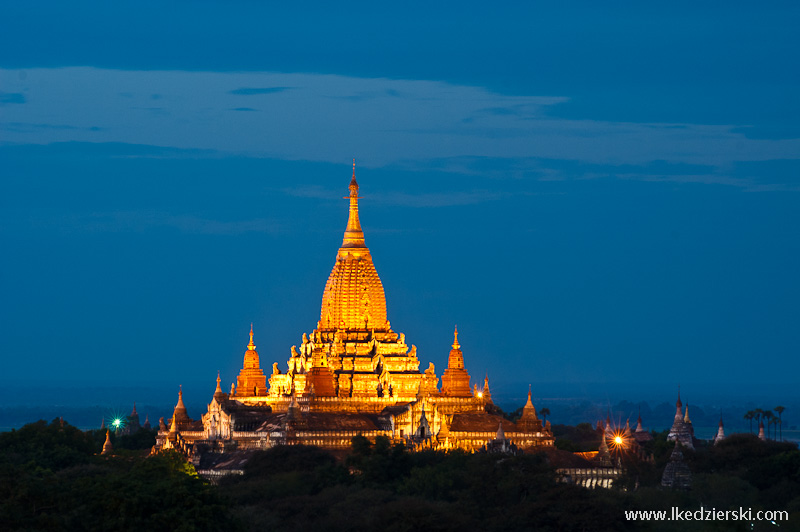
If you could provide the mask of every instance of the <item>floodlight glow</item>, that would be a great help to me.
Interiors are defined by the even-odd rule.
[[[619,431],[614,431],[609,440],[610,445],[612,446],[615,451],[624,451],[629,445],[629,440],[623,432]]]

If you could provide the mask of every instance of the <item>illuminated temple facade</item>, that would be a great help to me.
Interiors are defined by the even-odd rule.
[[[421,371],[416,347],[406,343],[405,334],[394,332],[388,319],[384,289],[365,241],[358,214],[358,189],[354,170],[349,187],[349,217],[343,240],[324,290],[319,321],[312,333],[302,335],[301,345],[291,347],[287,365],[272,364],[270,373],[266,375],[254,342],[253,326],[240,373],[228,392],[223,391],[218,374],[215,393],[201,419],[193,420],[187,414],[181,393],[171,420],[161,421],[155,450],[177,448],[190,456],[301,443],[335,449],[349,448],[353,437],[360,434],[371,439],[381,435],[413,448],[482,450],[504,445],[523,450],[553,446],[550,422],[543,426],[529,397],[521,418],[514,423],[495,414],[487,377],[481,386],[471,384],[456,331],[441,385],[432,363]]]

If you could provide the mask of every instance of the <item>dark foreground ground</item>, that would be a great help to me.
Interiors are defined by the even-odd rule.
[[[142,531],[245,530],[323,531],[354,530],[406,531],[491,530],[800,530],[800,452],[795,444],[762,441],[750,436],[734,436],[717,446],[700,448],[686,457],[693,474],[693,489],[682,493],[659,488],[660,477],[672,448],[662,434],[657,434],[651,448],[656,463],[641,462],[622,454],[628,472],[615,489],[588,490],[561,482],[546,454],[516,456],[433,452],[411,453],[382,439],[374,443],[355,437],[351,453],[340,459],[314,447],[279,447],[255,455],[243,476],[227,477],[217,487],[206,483],[178,454],[146,455],[155,435],[148,431],[114,438],[114,457],[99,456],[105,434],[101,431],[84,432],[58,420],[48,423],[41,421],[0,435],[0,530],[133,530]],[[717,509],[787,510],[790,520],[774,524],[762,521],[668,522],[634,522],[626,520],[625,510],[669,510],[674,506],[682,510]],[[560,447],[570,447],[570,442],[561,440]]]

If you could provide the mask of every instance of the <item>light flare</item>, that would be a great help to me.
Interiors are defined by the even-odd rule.
[[[609,439],[609,443],[611,448],[616,451],[623,451],[628,449],[630,443],[627,437],[624,432],[618,430],[614,431]]]

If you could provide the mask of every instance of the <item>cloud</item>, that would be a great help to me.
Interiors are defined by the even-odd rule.
[[[40,227],[58,227],[60,232],[69,233],[79,232],[98,233],[139,233],[161,228],[171,228],[186,234],[225,235],[235,235],[249,233],[264,233],[271,234],[283,232],[285,227],[280,223],[264,218],[259,218],[244,220],[217,220],[182,214],[173,214],[156,211],[130,211],[96,212],[85,214],[60,213],[51,211],[45,213],[17,212],[9,210],[2,217],[7,219],[2,225],[5,231],[12,233],[20,230],[23,226]]]
[[[26,99],[23,93],[8,93],[0,91],[0,104],[22,104],[26,102]]]
[[[583,164],[643,166],[655,161],[713,167],[721,170],[739,162],[800,158],[800,138],[750,138],[740,126],[681,123],[636,123],[552,117],[551,109],[570,99],[565,96],[509,96],[478,87],[455,85],[438,81],[348,77],[335,75],[246,72],[124,71],[76,67],[55,69],[31,69],[23,80],[12,70],[0,70],[0,83],[12,94],[26,94],[25,106],[5,106],[0,125],[7,132],[4,141],[20,144],[42,144],[73,141],[142,144],[182,150],[196,150],[239,156],[340,163],[355,155],[365,168],[398,165],[429,167],[437,161],[473,161],[572,160]],[[507,168],[508,174],[472,163],[471,170],[494,177],[529,177],[533,172],[524,166]],[[241,106],[241,96],[256,98],[258,106]],[[680,179],[703,181],[695,171]],[[558,173],[547,170],[545,179],[559,179]],[[715,180],[728,185],[717,170]],[[157,108],[153,106],[153,95],[159,95]],[[633,180],[640,173],[626,172]],[[51,128],[33,126],[54,123]]]
[[[256,95],[271,94],[285,91],[290,89],[293,87],[276,87],[254,88],[243,87],[233,90],[229,91],[229,94],[242,95]]]
[[[97,126],[83,127],[77,127],[72,125],[64,124],[29,123],[19,122],[8,122],[4,123],[0,122],[0,129],[17,132],[28,132],[38,130],[62,130],[60,131],[78,130],[82,129],[85,131],[101,131],[104,129]]]
[[[497,200],[508,196],[508,193],[501,193],[485,190],[474,190],[472,191],[457,191],[437,193],[429,193],[411,194],[403,192],[396,192],[370,195],[370,199],[377,204],[385,205],[422,208],[472,205]]]
[[[501,193],[485,190],[476,190],[470,191],[454,190],[431,193],[420,193],[416,194],[404,192],[370,193],[367,199],[376,205],[421,208],[471,205],[499,199],[509,194]],[[284,188],[284,193],[291,196],[326,200],[341,197],[341,188],[333,189],[315,185]]]
[[[336,190],[330,189],[316,185],[306,185],[288,188],[284,188],[283,192],[288,195],[296,197],[318,199],[329,199],[338,197],[343,193],[338,189]]]

